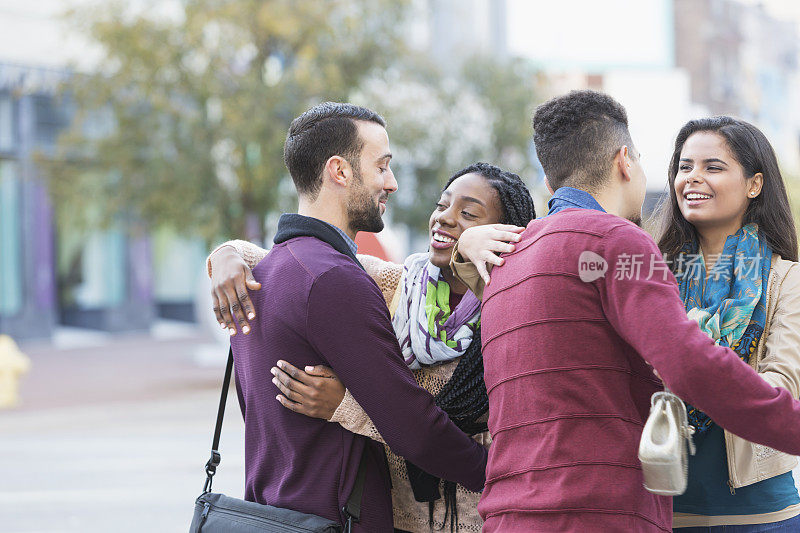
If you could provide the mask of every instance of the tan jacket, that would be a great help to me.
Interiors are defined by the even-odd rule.
[[[798,263],[782,259],[777,255],[773,255],[768,288],[765,331],[760,340],[756,350],[755,357],[751,357],[750,364],[767,382],[776,387],[782,387],[790,391],[796,400],[800,394],[800,267]],[[731,491],[790,471],[797,465],[797,458],[761,445],[751,443],[732,434],[726,430],[725,437],[728,461],[729,483]]]
[[[398,529],[415,533],[426,533],[430,532],[428,504],[415,501],[404,459],[392,452],[387,446],[386,451],[392,486],[391,490],[394,525]],[[370,276],[374,279],[382,293],[392,315],[398,306],[400,292],[399,287],[403,266],[358,253],[357,258]],[[347,390],[345,396],[330,420],[353,432],[386,444],[370,418]],[[456,491],[456,504],[458,509],[459,521],[455,531],[459,533],[480,533],[483,522],[477,510],[480,493],[470,491],[457,484]],[[426,366],[413,372],[415,379],[420,386],[434,395],[438,394],[449,380],[458,365],[459,358],[447,363],[433,366]],[[210,253],[207,263],[209,278],[212,273],[210,256],[222,246],[232,246],[251,269],[264,258],[268,251],[246,241],[234,240],[222,244]],[[450,531],[449,525],[445,527],[446,510],[442,498],[434,502],[433,531]],[[478,442],[488,448],[491,442],[490,433],[486,431],[472,437]]]
[[[415,533],[426,533],[430,531],[428,504],[415,501],[404,459],[385,447],[392,484],[391,490],[395,528]],[[402,265],[386,262],[373,257],[358,255],[359,260],[367,272],[376,282],[383,293],[392,316],[399,302]],[[386,444],[366,413],[347,390],[345,396],[329,421],[338,423],[346,429]],[[457,484],[456,491],[456,502],[459,520],[455,531],[459,533],[477,533],[481,531],[483,522],[476,509],[481,493],[471,492]],[[458,365],[460,358],[443,364],[423,367],[413,371],[415,379],[420,386],[435,396],[443,389]],[[445,521],[446,511],[442,499],[434,501],[433,518],[433,531],[450,530]],[[483,446],[489,447],[492,439],[487,431],[472,437]]]

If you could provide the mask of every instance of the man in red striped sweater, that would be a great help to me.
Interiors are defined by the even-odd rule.
[[[530,222],[513,252],[506,255],[484,290],[482,320],[485,375],[490,407],[489,427],[492,437],[485,489],[478,509],[485,520],[484,532],[671,532],[671,499],[646,492],[636,452],[652,394],[663,387],[650,368],[651,364],[675,393],[713,418],[715,422],[745,439],[800,455],[800,404],[785,390],[772,387],[728,349],[717,346],[685,314],[674,277],[659,262],[661,255],[652,238],[639,227],[646,179],[629,133],[625,109],[610,97],[593,91],[579,91],[551,100],[538,108],[534,117],[536,150],[554,193],[548,217]],[[457,251],[469,259],[467,249]]]

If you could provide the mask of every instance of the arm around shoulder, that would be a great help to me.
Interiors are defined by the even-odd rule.
[[[225,247],[230,247],[242,258],[250,269],[259,263],[267,254],[270,251],[248,241],[240,240],[231,240],[223,243],[216,247],[209,255],[206,261],[208,276],[212,278],[212,258],[216,252]]]
[[[458,243],[455,243],[451,258],[450,267],[455,277],[461,281],[481,300],[482,300],[485,283],[474,263],[466,260],[458,251]],[[493,265],[487,265],[487,269],[490,273]]]
[[[398,288],[402,274],[403,269],[403,265],[383,260],[376,257],[364,254],[358,254],[357,258],[362,265],[369,276],[375,281],[382,293],[387,306],[390,306]]]
[[[745,439],[793,454],[800,454],[800,405],[787,390],[773,387],[728,349],[718,346],[687,317],[672,274],[665,276],[620,276],[610,272],[597,282],[606,316],[620,336],[657,370],[669,388],[683,399],[705,412],[722,427]],[[660,255],[654,242],[637,228],[627,226],[611,231],[616,234],[606,238],[603,256],[610,265],[624,254]]]
[[[353,397],[349,390],[345,390],[345,395],[341,402],[331,417],[329,422],[338,423],[345,429],[353,433],[359,434],[381,443],[387,444],[369,417],[357,401]]]
[[[432,396],[419,386],[403,360],[389,317],[388,310],[378,289],[366,279],[363,271],[353,264],[334,267],[316,278],[309,296],[307,324],[308,338],[367,414],[392,450],[434,475],[457,482],[472,490],[481,490],[485,477],[486,451],[455,426],[443,411],[436,406]]]

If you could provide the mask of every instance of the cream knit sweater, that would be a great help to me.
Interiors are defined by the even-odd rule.
[[[392,497],[395,528],[415,533],[430,533],[428,502],[417,502],[414,498],[404,460],[386,447],[386,451],[392,483]],[[371,256],[358,254],[358,259],[368,273],[377,283],[392,314],[397,303],[394,299],[400,294],[398,288],[402,273],[402,265],[387,262]],[[385,443],[366,413],[347,390],[345,396],[329,421],[336,422],[349,431],[366,436],[374,440]],[[480,493],[468,491],[458,484],[456,495],[459,520],[457,531],[480,533],[483,523],[477,511]],[[417,383],[433,395],[439,393],[452,375],[458,363],[459,358],[441,365],[427,366],[413,372]],[[235,240],[224,243],[214,251],[223,246],[232,246],[252,269],[269,252],[247,241]],[[445,512],[443,496],[434,505],[433,524],[434,530],[443,530]],[[474,436],[475,440],[486,447],[492,442],[488,431]],[[210,255],[207,264],[209,276],[211,275]],[[445,532],[451,530],[448,522]],[[439,492],[443,494],[443,485]]]

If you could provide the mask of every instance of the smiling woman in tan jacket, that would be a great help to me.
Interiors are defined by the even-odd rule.
[[[797,238],[786,191],[774,152],[761,131],[749,124],[727,116],[690,121],[679,131],[669,170],[670,198],[662,207],[659,249],[672,264],[687,312],[716,343],[730,347],[771,385],[787,389],[797,399],[800,392],[800,267],[798,263]],[[690,421],[696,428],[697,454],[689,460],[689,483],[686,493],[674,499],[674,528],[682,532],[716,531],[723,526],[737,526],[736,532],[762,531],[765,524],[771,525],[769,531],[800,531],[800,498],[791,472],[797,463],[796,458],[742,439],[719,427],[703,413],[689,406]]]

